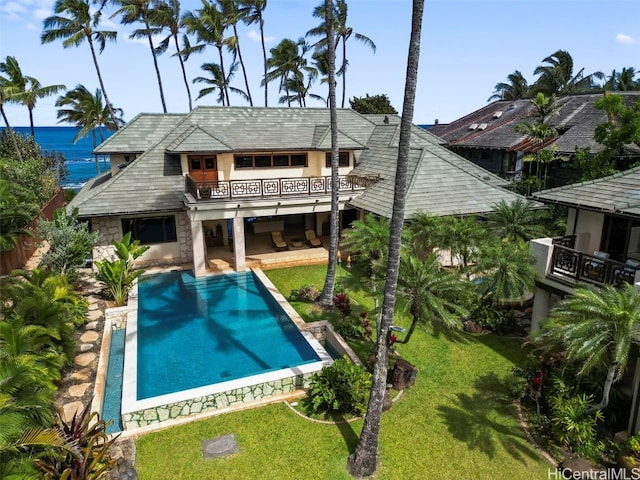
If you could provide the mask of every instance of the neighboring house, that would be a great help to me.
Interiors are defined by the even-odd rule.
[[[233,249],[233,268],[244,271],[252,238],[276,232],[300,234],[312,229],[318,237],[327,233],[331,206],[330,129],[329,110],[303,108],[199,107],[187,114],[141,114],[98,147],[96,153],[110,156],[112,170],[92,179],[69,204],[68,209],[78,208],[80,218],[90,220],[92,229],[102,234],[101,245],[94,250],[94,260],[111,255],[109,244],[131,230],[134,238],[152,247],[139,259],[142,266],[192,263],[196,277],[206,274],[213,260],[208,238],[213,235]],[[400,120],[397,116],[361,115],[351,110],[338,110],[339,178],[339,199],[342,227],[368,212],[391,217]],[[519,196],[502,188],[507,182],[470,163],[442,146],[442,142],[415,125],[412,134],[407,195],[407,218],[419,211],[440,215],[488,213],[499,200],[511,201]]]
[[[604,93],[580,94],[558,97],[559,112],[550,122],[558,131],[558,136],[543,144],[533,142],[527,135],[516,132],[515,126],[524,122],[535,123],[534,110],[530,99],[496,101],[448,124],[437,124],[427,130],[445,141],[448,148],[476,164],[509,180],[519,180],[523,172],[529,172],[523,161],[525,155],[534,153],[541,149],[555,145],[561,155],[566,158],[571,158],[577,148],[588,148],[593,152],[601,151],[603,147],[593,139],[596,125],[609,121],[605,111],[594,107],[595,102],[603,97]],[[576,174],[567,162],[560,162],[552,167],[550,175],[559,186],[577,178]],[[640,92],[611,92],[623,96],[626,105],[631,105],[640,100]],[[627,162],[640,159],[640,147],[631,145],[625,152]]]

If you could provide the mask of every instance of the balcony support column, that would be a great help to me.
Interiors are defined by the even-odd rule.
[[[243,217],[235,217],[233,220],[233,247],[234,255],[235,271],[246,271],[245,248],[245,242],[244,219]]]
[[[194,277],[203,277],[206,273],[206,245],[202,221],[198,220],[190,219],[192,239],[193,259]]]
[[[548,291],[536,286],[534,296],[532,315],[531,322],[531,333],[539,329],[541,322],[547,318],[549,314],[551,301],[551,292]]]

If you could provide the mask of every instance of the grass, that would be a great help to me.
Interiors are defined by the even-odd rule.
[[[516,417],[514,405],[508,396],[504,380],[513,364],[523,359],[526,353],[517,340],[491,336],[476,336],[455,332],[438,332],[434,334],[418,330],[408,345],[398,345],[398,353],[418,367],[419,371],[416,382],[382,418],[380,441],[380,464],[375,478],[379,480],[437,478],[458,479],[488,479],[505,478],[532,479],[546,478],[549,465],[528,441]],[[293,479],[348,479],[346,459],[357,443],[363,421],[339,425],[317,424],[301,418],[282,403],[224,415],[145,435],[136,440],[136,466],[140,479],[260,479],[264,478]],[[316,266],[267,271],[267,275],[286,297],[297,286],[314,283],[320,291],[323,283],[325,266]],[[224,459],[203,460],[201,441],[233,432],[238,440],[240,453]],[[320,313],[309,303],[300,302],[293,305],[306,320],[320,318]],[[362,292],[351,295],[360,304],[369,308],[374,304]],[[395,323],[406,324],[407,319],[397,318]]]

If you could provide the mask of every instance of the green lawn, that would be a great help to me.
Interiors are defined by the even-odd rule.
[[[517,421],[513,404],[507,394],[503,381],[513,363],[525,356],[519,341],[490,336],[474,336],[462,333],[441,332],[435,336],[422,330],[415,332],[410,344],[398,346],[398,352],[419,368],[416,384],[405,391],[390,411],[383,414],[380,442],[380,465],[375,479],[500,479],[504,478],[533,479],[546,478],[549,465],[527,441]],[[272,405],[225,415],[142,436],[136,442],[136,466],[140,480],[173,479],[343,479],[351,478],[345,470],[346,458],[356,445],[362,421],[341,425],[325,425],[311,422],[299,417],[283,404]],[[313,284],[321,290],[325,266],[266,271],[267,275],[286,297],[296,285]],[[202,460],[201,441],[233,432],[238,440],[240,453],[225,459]],[[318,318],[319,313],[308,304],[293,304],[305,319]],[[365,308],[373,303],[362,294],[353,294],[354,299]]]

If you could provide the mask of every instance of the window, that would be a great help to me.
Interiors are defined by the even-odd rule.
[[[176,242],[177,238],[175,220],[175,216],[167,216],[163,217],[131,218],[122,220],[123,233],[131,232],[132,236],[132,240],[139,240],[142,245],[161,243]]]
[[[349,152],[339,152],[339,167],[348,167],[350,163],[350,157]],[[329,168],[331,167],[331,153],[327,151],[326,156],[326,167]]]
[[[302,153],[300,154],[287,154],[235,155],[235,169],[248,168],[259,168],[282,167],[307,167],[307,153]]]

